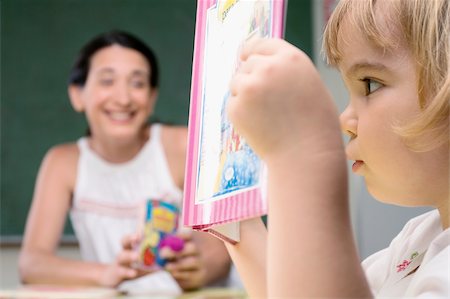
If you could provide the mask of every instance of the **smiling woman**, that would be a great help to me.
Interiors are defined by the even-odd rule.
[[[152,273],[142,271],[133,267],[139,258],[134,249],[139,241],[140,210],[148,199],[158,200],[180,207],[183,187],[187,128],[154,123],[149,125],[146,121],[153,112],[158,92],[158,67],[152,50],[136,37],[123,31],[111,31],[95,37],[82,48],[71,72],[68,90],[73,109],[85,114],[90,130],[89,136],[79,138],[77,142],[58,145],[49,150],[41,165],[23,242],[19,270],[24,283],[78,284],[120,288],[125,291],[179,294],[182,290],[192,290],[227,277],[230,261],[223,244],[208,234],[191,232],[179,233],[185,244],[184,248],[177,253],[168,252],[171,258],[165,265],[165,270]],[[83,261],[66,259],[56,256],[55,252],[67,214],[70,214],[72,224],[78,240]]]
[[[117,163],[127,161],[138,153],[142,145],[142,141],[129,148],[129,154],[123,151],[109,150],[97,143],[97,138],[103,142],[108,138],[107,133],[113,138],[110,142],[122,144],[126,150],[126,144],[132,141],[136,134],[143,134],[143,132],[139,133],[148,118],[153,112],[158,92],[157,84],[158,80],[158,70],[153,52],[143,50],[144,46],[136,42],[136,46],[132,43],[114,44],[110,47],[106,47],[95,52],[96,48],[86,48],[72,70],[71,83],[69,90],[71,102],[76,111],[86,113],[91,135],[98,137],[91,140],[91,146],[101,156],[108,161]],[[114,31],[108,39],[114,40]],[[90,74],[78,75],[84,73],[88,70]]]

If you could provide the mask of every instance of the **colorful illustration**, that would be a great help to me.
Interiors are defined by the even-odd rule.
[[[207,18],[208,30],[205,38],[211,42],[206,43],[204,59],[204,75],[201,119],[202,127],[199,152],[199,165],[197,203],[219,200],[225,196],[258,187],[262,166],[260,160],[243,139],[235,130],[227,118],[226,107],[229,97],[229,90],[228,83],[239,66],[239,53],[243,43],[253,37],[270,37],[270,29],[271,1],[266,0],[248,1],[225,0],[218,2],[217,7],[208,10]],[[215,35],[220,32],[232,32],[233,34],[222,36]],[[212,40],[213,36],[218,38]]]
[[[178,226],[178,222],[179,212],[177,207],[169,203],[157,200],[148,200],[146,207],[146,217],[144,231],[144,237],[140,244],[138,249],[140,254],[140,263],[136,267],[146,270],[153,270],[164,266],[166,261],[159,256],[159,250],[166,246],[170,247],[173,251],[181,251],[184,246],[183,240],[175,236]]]
[[[247,144],[244,139],[234,129],[227,117],[226,110],[226,106],[230,95],[228,91],[225,95],[221,111],[221,144],[220,159],[213,196],[216,196],[254,186],[259,183],[260,164],[260,160]]]
[[[183,206],[183,224],[196,230],[209,231],[229,242],[234,243],[239,241],[239,221],[267,214],[266,186],[267,168],[251,149],[245,139],[241,137],[227,118],[227,103],[230,98],[229,84],[240,63],[240,56],[242,45],[253,37],[283,37],[287,0],[197,0],[197,7],[189,120],[189,136]]]
[[[249,33],[254,31],[256,30],[259,34],[259,36],[263,37],[268,36],[270,32],[269,31],[269,1],[257,0],[254,5],[254,13],[253,18],[250,25]]]

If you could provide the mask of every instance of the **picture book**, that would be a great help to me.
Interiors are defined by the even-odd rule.
[[[239,220],[261,216],[267,213],[267,205],[265,195],[266,170],[264,164],[234,128],[227,117],[226,110],[227,102],[230,98],[229,83],[239,64],[239,53],[244,42],[255,37],[263,38],[283,36],[286,0],[257,0],[253,1],[237,0],[198,0],[193,63],[189,125],[188,148],[183,208],[183,224],[194,229],[208,231],[230,242],[239,242]]]

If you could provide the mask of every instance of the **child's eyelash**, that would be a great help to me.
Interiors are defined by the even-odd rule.
[[[359,79],[358,80],[364,83],[367,83],[371,81],[377,81],[370,77],[363,77]]]
[[[365,90],[365,95],[367,96],[379,89],[379,88],[383,86],[383,84],[378,80],[368,77],[364,77],[360,79],[358,80],[362,82],[363,82]],[[373,86],[374,85],[376,86]]]

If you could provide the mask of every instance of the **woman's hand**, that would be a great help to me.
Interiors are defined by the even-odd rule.
[[[161,257],[167,260],[165,268],[173,277],[178,283],[183,290],[187,291],[196,289],[201,287],[205,284],[206,276],[205,266],[201,256],[200,251],[197,245],[193,240],[191,232],[186,232],[182,233],[178,233],[176,236],[184,240],[184,246],[182,250],[177,253],[168,247],[163,247],[160,251]]]
[[[135,249],[140,240],[140,236],[138,234],[126,235],[122,240],[122,250],[117,256],[115,262],[109,265],[106,265],[101,278],[101,285],[107,287],[115,287],[125,280],[134,279],[149,273],[145,271],[133,268],[133,264],[139,261],[139,254]]]

